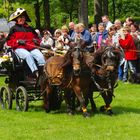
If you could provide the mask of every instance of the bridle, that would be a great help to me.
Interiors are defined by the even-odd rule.
[[[107,47],[103,53],[101,57],[101,62],[102,64],[100,65],[96,64],[92,64],[98,67],[106,72],[106,75],[104,75],[104,79],[105,77],[108,84],[108,87],[106,88],[102,88],[99,83],[95,80],[95,76],[100,76],[99,74],[93,73],[91,74],[91,78],[99,91],[100,91],[101,94],[105,92],[106,94],[109,90],[112,94],[113,93],[113,89],[118,85],[116,83],[113,88],[111,82],[112,82],[111,77],[112,74],[117,74],[116,69],[112,71],[108,69],[107,68],[107,64],[106,66],[104,58],[106,54],[109,58],[109,55],[111,60],[111,57],[115,57],[115,53],[114,55],[113,52],[111,50],[115,49],[113,48]]]

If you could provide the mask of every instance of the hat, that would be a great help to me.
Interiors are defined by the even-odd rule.
[[[21,16],[19,15],[24,15],[26,19],[27,22],[31,22],[31,21],[25,9],[23,8],[17,8],[17,10],[12,14],[11,15],[9,19],[9,21],[15,21],[17,17]]]

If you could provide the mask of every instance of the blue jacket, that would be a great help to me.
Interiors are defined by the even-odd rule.
[[[102,34],[102,39],[104,40],[108,37],[108,33],[106,29]],[[100,32],[97,32],[95,40],[98,44],[98,40]]]
[[[92,37],[89,31],[87,30],[83,30],[85,31],[81,32],[81,36],[83,40],[88,44],[86,45],[91,45],[92,41]]]

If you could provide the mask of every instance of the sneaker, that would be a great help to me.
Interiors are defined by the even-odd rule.
[[[128,81],[126,80],[122,80],[122,82],[126,83]]]

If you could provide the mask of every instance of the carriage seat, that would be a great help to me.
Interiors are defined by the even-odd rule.
[[[21,68],[25,62],[24,61],[23,59],[19,58],[17,54],[16,54],[12,48],[8,48],[7,50],[7,54],[12,58],[11,60],[13,63],[15,68]]]

